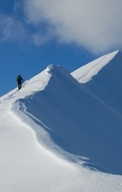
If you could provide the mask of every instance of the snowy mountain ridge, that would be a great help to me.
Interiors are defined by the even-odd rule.
[[[92,68],[89,67],[92,66],[90,65],[98,67],[97,68],[101,68],[101,66],[105,66],[99,72],[99,74],[92,77],[92,81],[87,81],[87,82],[84,86],[95,95],[101,99],[104,102],[110,106],[115,110],[122,115],[122,87],[120,84],[122,81],[122,75],[121,77],[122,69],[122,55],[121,51],[115,51],[115,52],[108,54],[104,57],[104,56],[99,58],[96,60],[80,68],[77,74],[77,71],[73,72],[72,74],[75,78],[79,79],[79,81],[81,84],[84,80],[84,76],[82,80],[82,75],[83,73],[87,74],[88,78],[86,79],[91,79],[91,71],[94,73],[93,71],[94,67]],[[100,62],[98,61],[102,58],[103,58],[105,59]],[[109,61],[106,65],[106,60]],[[89,68],[91,69],[89,70],[87,70],[87,68]],[[95,70],[96,73],[96,68]],[[81,77],[80,75],[81,73]]]
[[[78,69],[70,74],[67,69],[51,64],[43,71],[34,77],[24,83],[23,87],[20,91],[14,90],[0,98],[0,140],[1,162],[0,170],[2,174],[0,177],[1,192],[6,192],[15,191],[19,192],[23,191],[30,192],[40,191],[40,187],[43,192],[51,191],[52,192],[81,192],[81,190],[84,192],[120,192],[122,189],[122,151],[121,153],[122,141],[121,137],[122,133],[122,89],[120,83],[122,79],[121,75],[122,69],[122,52],[116,51],[100,58]],[[108,186],[104,185],[107,181]]]
[[[119,50],[116,51],[109,54],[107,54],[85,65],[78,69],[73,72],[72,73],[73,77],[77,79],[80,83],[85,83],[91,80],[92,78],[93,77],[105,66],[110,63],[112,59],[113,61],[113,57],[114,59],[119,53],[121,54]]]

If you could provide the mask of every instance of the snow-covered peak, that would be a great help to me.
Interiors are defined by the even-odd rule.
[[[121,150],[122,146],[122,99],[121,52],[116,52],[102,57],[88,65],[87,64],[82,73],[79,69],[77,75],[75,71],[73,76],[65,68],[51,64],[45,70],[24,83],[22,89],[17,92],[17,88],[4,96],[0,98],[0,186],[0,192],[20,192],[24,191],[29,192],[41,191],[46,192],[48,191],[53,192],[81,192],[99,192],[120,192],[122,188],[122,154]],[[84,78],[84,81],[88,80],[87,83],[80,83],[74,77],[80,77]]]
[[[85,83],[89,81],[97,74],[98,74],[101,69],[108,64],[119,54],[120,54],[122,53],[118,50],[113,52],[100,57],[100,58],[97,59],[85,65],[80,68],[79,68],[73,72],[72,73],[73,77],[77,79],[80,83]]]
[[[104,102],[115,110],[121,114],[122,114],[122,88],[121,84],[122,80],[122,55],[121,51],[116,51],[101,57],[96,60],[91,62],[84,66],[78,69],[74,72],[72,74],[79,82],[93,94],[97,96],[100,100]]]

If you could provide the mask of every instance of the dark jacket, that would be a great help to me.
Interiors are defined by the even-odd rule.
[[[22,84],[23,80],[24,81],[22,77],[19,75],[18,74],[17,80],[18,84]]]

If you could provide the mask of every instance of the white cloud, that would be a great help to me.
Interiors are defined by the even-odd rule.
[[[122,13],[121,9],[122,5],[122,1],[118,0],[114,1],[115,0],[104,0],[100,1],[96,0],[53,0],[25,0],[24,4],[25,8],[25,13],[27,17],[29,23],[37,26],[44,22],[49,25],[53,27],[53,31],[54,35],[58,37],[59,41],[67,43],[75,43],[86,48],[94,53],[98,53],[106,51],[112,49],[120,49],[122,46],[122,27],[121,23]]]
[[[25,31],[23,27],[22,23],[11,17],[6,15],[1,14],[0,17],[0,41],[13,40],[18,40],[23,39],[23,36],[24,38],[26,32]]]
[[[45,34],[37,32],[33,34],[31,34],[31,38],[33,42],[36,46],[39,46],[49,41],[49,39],[50,41],[52,37],[53,39],[53,35],[54,34],[50,33],[50,29],[49,31],[45,32]]]
[[[46,26],[42,27],[42,25],[38,27],[39,26],[32,26],[28,24],[30,23],[25,23],[21,20],[17,19],[16,17],[12,17],[4,14],[0,14],[0,42],[11,41],[22,42],[26,41],[27,42],[32,43],[37,46],[39,46],[47,42],[54,37],[54,32],[51,31],[53,30],[50,26]]]

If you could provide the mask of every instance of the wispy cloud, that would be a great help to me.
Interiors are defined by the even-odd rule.
[[[53,36],[57,36],[60,42],[71,43],[75,43],[78,45],[83,46],[94,53],[98,53],[113,49],[120,49],[122,46],[122,27],[121,23],[122,13],[121,9],[122,5],[122,1],[118,0],[114,1],[108,0],[97,1],[97,0],[88,1],[90,0],[51,0],[53,1],[47,0],[24,0],[24,9],[28,23],[34,25],[32,26],[37,26],[44,22],[49,25],[53,27]]]
[[[19,40],[23,38],[24,37],[26,32],[25,31],[23,27],[22,23],[12,17],[9,17],[11,16],[1,14],[0,17],[0,41],[15,40]]]
[[[36,46],[39,46],[49,41],[54,37],[53,32],[52,34],[50,30],[46,32],[45,33],[45,34],[41,32],[32,33],[31,36],[31,38],[33,42]]]
[[[33,23],[32,20],[29,19],[29,12],[25,11],[25,7],[27,8],[23,2],[25,1],[15,1],[14,4],[13,9],[13,13],[11,10],[11,14],[5,14],[4,11],[4,9],[2,13],[0,13],[0,42],[13,41],[31,43],[36,45],[37,46],[41,45],[45,43],[54,37],[55,32],[54,27],[50,26],[50,24],[46,24],[42,18],[41,23],[39,18],[39,22],[35,22],[35,18]],[[28,9],[31,10],[31,8]]]
[[[15,41],[25,40],[34,43],[35,45],[39,45],[43,44],[53,38],[56,38],[58,42],[70,44],[71,43],[75,43],[75,44],[83,47],[96,54],[102,53],[116,49],[122,49],[122,27],[121,23],[122,13],[121,9],[122,5],[122,1],[118,0],[114,1],[108,0],[104,0],[100,1],[94,0],[91,1],[87,0],[51,0],[23,0],[21,1],[15,1],[13,11],[13,15],[0,14],[0,41],[12,40]]]

